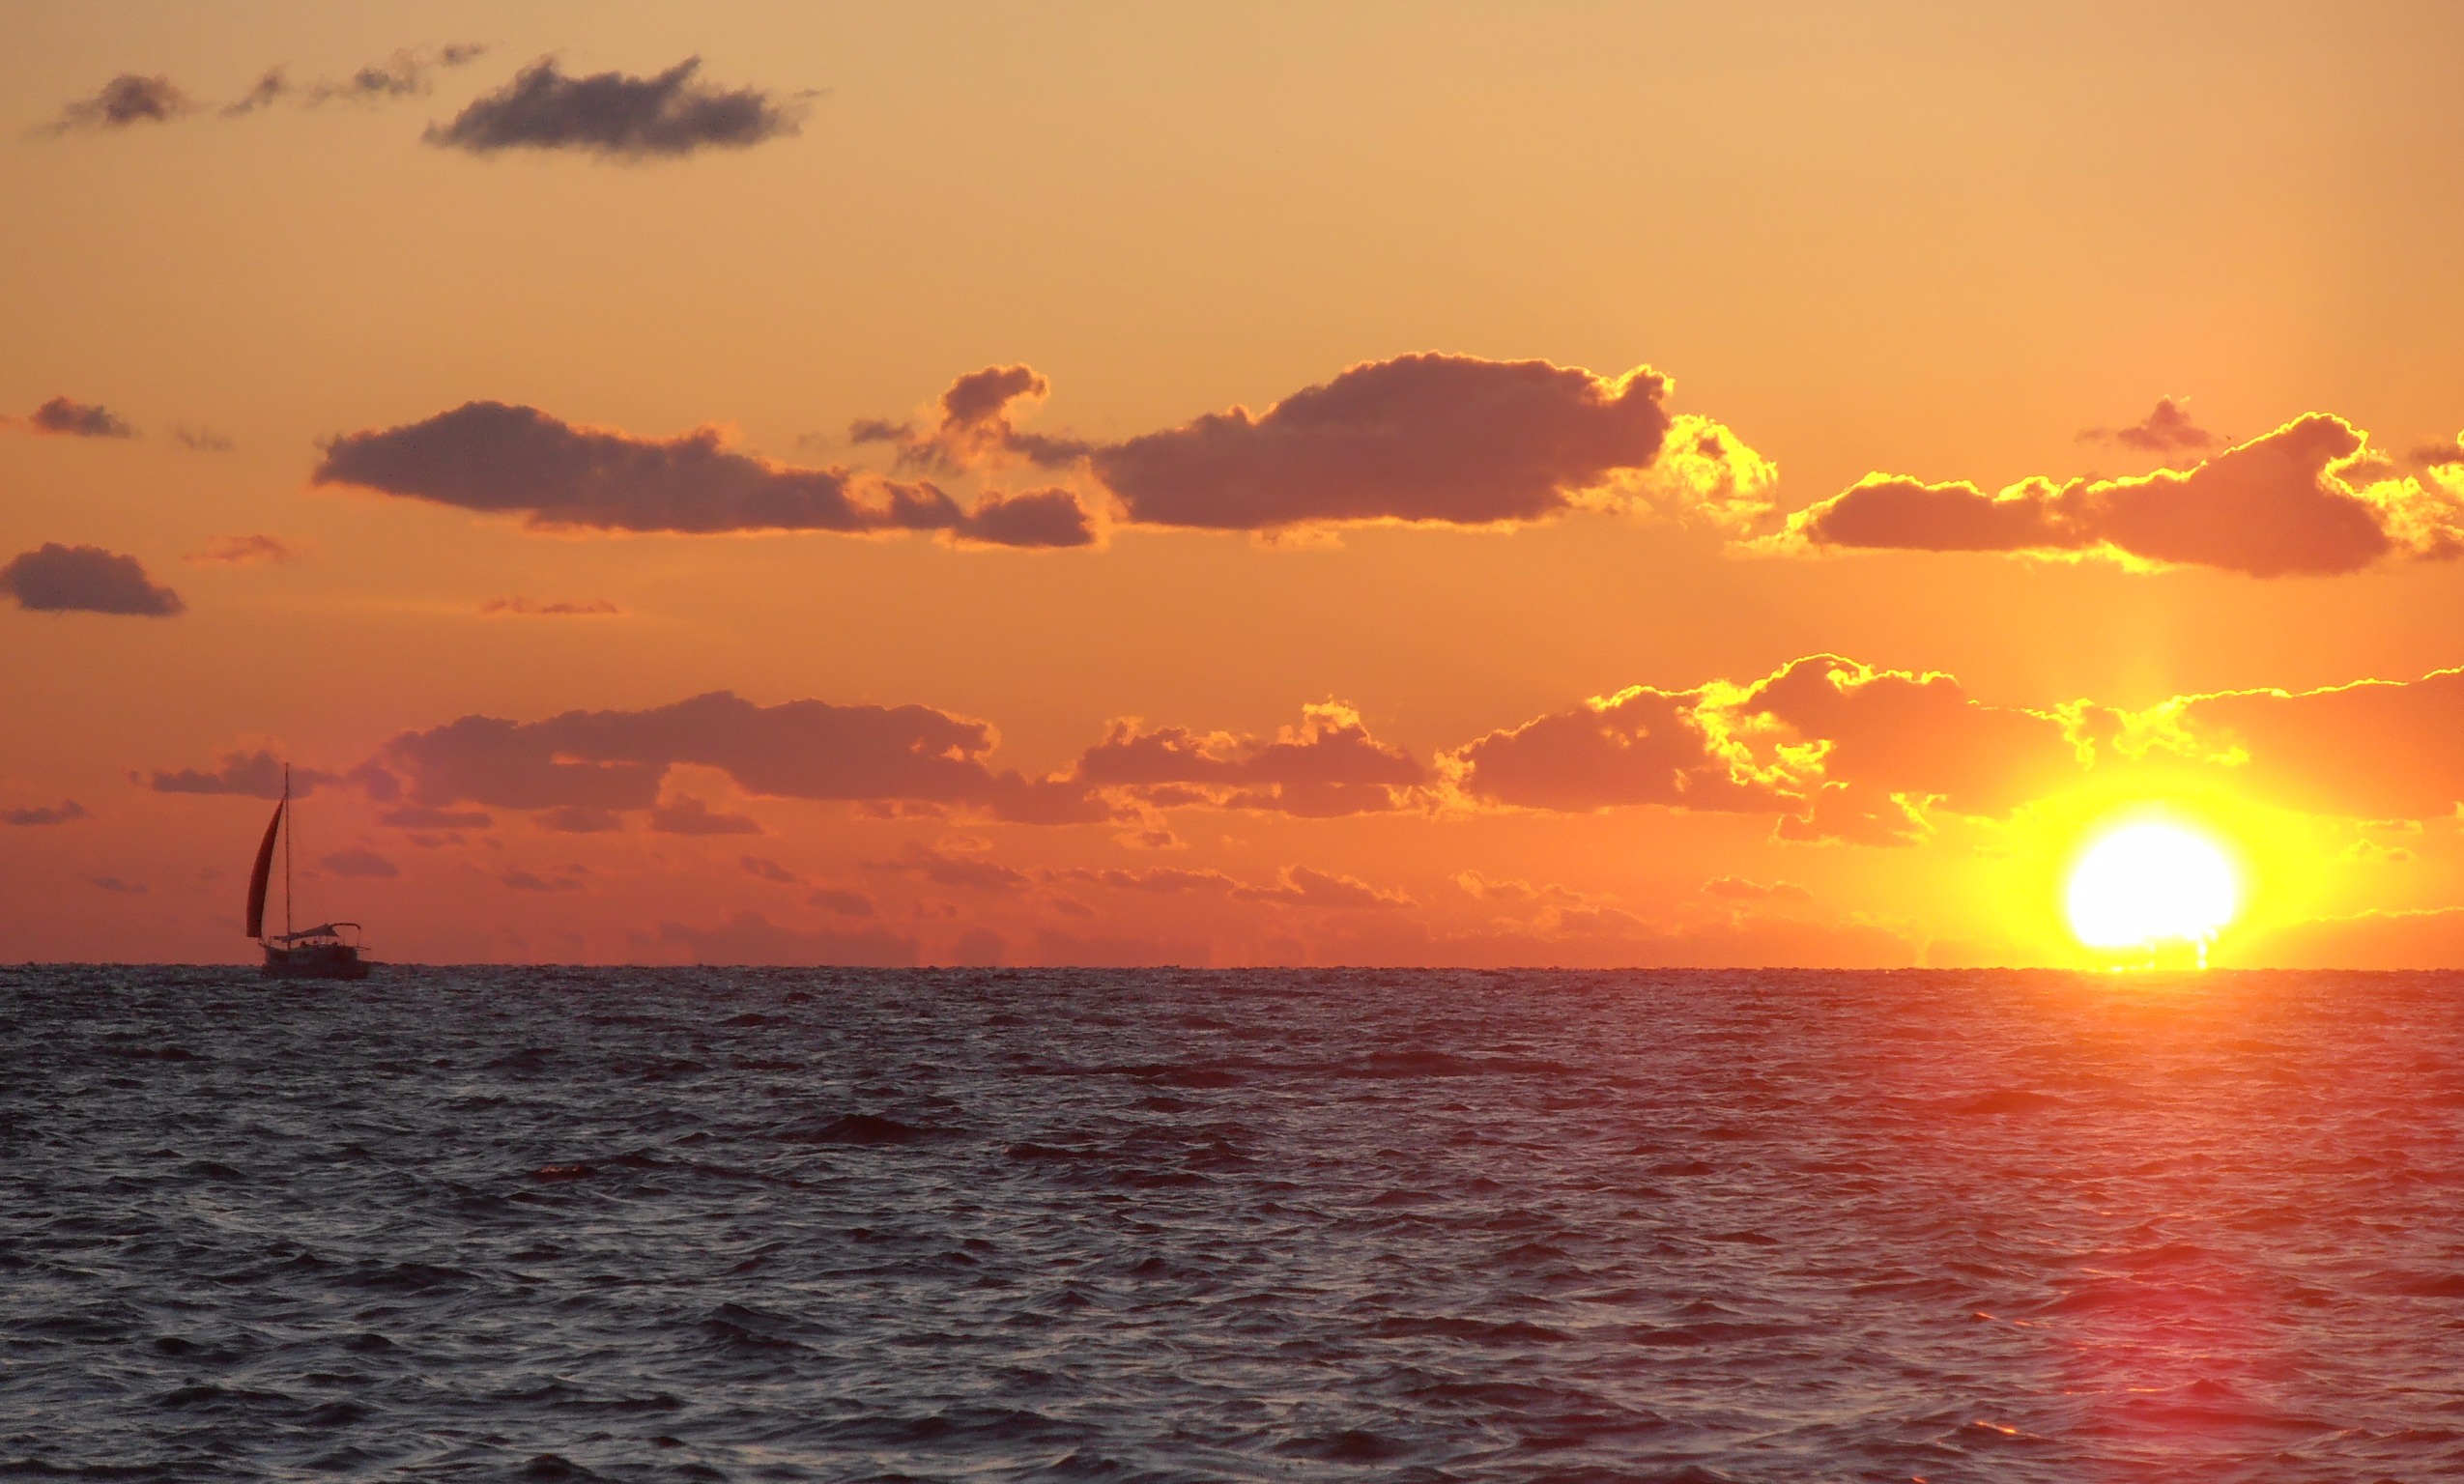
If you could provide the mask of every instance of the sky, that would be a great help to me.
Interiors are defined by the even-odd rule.
[[[2064,920],[2066,873],[2106,831],[2164,820],[2216,842],[2240,887],[2216,964],[2420,968],[2464,957],[2464,275],[2452,271],[2464,213],[2464,10],[2414,5],[531,6],[9,5],[0,83],[0,959],[245,961],[244,877],[287,761],[295,777],[295,921],[359,920],[376,958],[408,961],[1962,966],[2112,964]]]

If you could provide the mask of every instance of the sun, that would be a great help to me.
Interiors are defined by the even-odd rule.
[[[2076,862],[2069,879],[2066,903],[2071,929],[2084,946],[2103,950],[2154,949],[2169,944],[2195,945],[2203,964],[2206,945],[2235,918],[2240,895],[2235,871],[2224,851],[2211,839],[2180,824],[2144,819],[2114,828],[2097,838]]]

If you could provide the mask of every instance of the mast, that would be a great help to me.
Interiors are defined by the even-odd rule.
[[[294,832],[291,826],[289,804],[291,796],[290,766],[286,761],[284,768],[284,786],[282,803],[284,846],[284,876],[285,936],[287,944],[293,932],[292,887],[292,840]]]

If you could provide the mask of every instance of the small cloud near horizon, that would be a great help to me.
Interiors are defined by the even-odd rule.
[[[76,801],[69,800],[55,806],[38,806],[17,808],[0,811],[0,821],[10,825],[34,827],[54,825],[92,818],[92,813]]]
[[[522,596],[486,600],[478,611],[485,615],[552,616],[606,616],[622,614],[623,610],[612,601],[603,599],[563,600],[541,602]]]
[[[30,430],[41,435],[84,438],[129,439],[136,437],[135,428],[123,417],[100,405],[81,403],[65,395],[55,395],[23,419]]]
[[[182,559],[192,564],[244,565],[286,562],[298,554],[295,548],[274,536],[259,533],[218,535],[210,539],[202,550],[187,555]]]
[[[2109,442],[2137,451],[2167,455],[2186,452],[2200,452],[2222,445],[2226,440],[2195,424],[2191,415],[2186,399],[2161,397],[2152,411],[2139,423],[2120,428],[2092,428],[2080,430],[2079,442]]]
[[[691,57],[654,75],[637,76],[614,71],[568,76],[552,55],[532,63],[502,87],[473,101],[445,125],[432,125],[423,136],[430,145],[486,156],[512,149],[575,151],[626,161],[679,157],[707,149],[745,149],[771,139],[797,136],[809,95],[781,96],[757,87],[724,88],[699,78],[700,57]]]
[[[122,73],[107,81],[94,96],[66,103],[54,123],[36,130],[37,135],[57,136],[79,131],[115,130],[145,123],[168,123],[171,119],[197,111],[199,105],[163,74]]]
[[[437,70],[458,68],[485,54],[489,49],[484,43],[451,43],[441,46],[398,48],[388,59],[361,67],[342,81],[323,81],[302,86],[290,82],[285,65],[269,67],[245,95],[217,111],[224,117],[245,116],[288,98],[308,108],[334,101],[367,103],[423,95],[431,90],[430,76]]]
[[[50,613],[87,612],[122,615],[167,617],[184,613],[186,605],[174,589],[154,583],[137,558],[97,547],[47,543],[37,550],[21,554],[0,568],[0,589],[28,611]]]

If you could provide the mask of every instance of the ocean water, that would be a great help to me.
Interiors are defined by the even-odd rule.
[[[2034,974],[390,969],[361,986],[283,986],[221,969],[0,968],[0,1476],[118,1478],[1824,1480],[2426,1480],[2464,1477],[2464,976],[2220,975],[2157,980]]]

